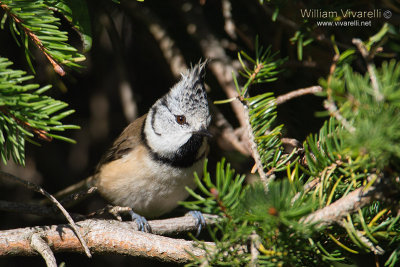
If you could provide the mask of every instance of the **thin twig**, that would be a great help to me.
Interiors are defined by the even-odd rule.
[[[282,104],[294,98],[309,94],[315,94],[321,92],[323,90],[321,86],[310,86],[312,87],[303,88],[295,90],[283,95],[277,96],[275,102],[277,106]]]
[[[34,233],[31,237],[30,243],[31,247],[39,253],[44,259],[46,263],[47,267],[57,267],[56,259],[51,249],[48,244],[44,241],[40,234],[36,233]]]
[[[247,103],[243,98],[248,97],[248,88],[253,82],[257,74],[262,70],[264,66],[262,63],[258,63],[254,71],[251,75],[249,79],[250,83],[248,83],[248,86],[245,91],[244,95],[238,98],[244,107],[244,111],[246,122],[246,127],[248,135],[249,140],[249,144],[251,152],[253,158],[262,182],[264,186],[265,191],[268,191],[268,184],[274,177],[272,168],[268,173],[264,173],[264,167],[262,163],[260,154],[259,153],[252,126],[250,120],[249,107]]]
[[[60,200],[60,203],[64,206],[68,206],[72,204],[70,203],[74,203],[77,201],[81,200],[94,193],[97,191],[97,187],[91,187],[84,190],[78,191],[80,192],[73,193],[64,198]]]
[[[333,56],[333,61],[330,67],[330,73],[327,80],[328,87],[326,91],[327,93],[327,98],[324,102],[324,107],[329,111],[330,115],[336,118],[345,128],[347,130],[351,133],[354,133],[356,129],[342,116],[337,108],[333,98],[332,96],[331,81],[335,70],[337,65],[337,61],[339,60],[339,55],[335,54],[334,58]]]
[[[374,90],[375,98],[378,102],[383,101],[384,97],[380,90],[376,75],[375,70],[374,64],[373,64],[371,55],[370,54],[365,46],[361,40],[355,38],[352,40],[353,44],[357,47],[367,64],[367,69],[369,73],[370,78],[373,89]]]
[[[80,233],[75,223],[69,214],[59,202],[50,194],[42,188],[39,186],[33,183],[19,178],[11,174],[0,171],[0,178],[2,179],[6,179],[13,182],[16,182],[24,186],[29,189],[33,190],[45,196],[46,197],[53,203],[58,207],[65,217],[70,224],[74,231],[87,256],[90,258],[91,256],[90,250],[89,250],[88,246]]]
[[[328,110],[331,116],[334,116],[344,127],[347,130],[351,133],[354,133],[356,129],[355,128],[355,127],[350,124],[341,114],[333,101],[326,100],[325,102],[324,100],[324,108]]]

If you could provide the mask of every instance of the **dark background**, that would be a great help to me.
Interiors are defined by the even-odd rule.
[[[307,33],[316,41],[304,48],[302,62],[297,57],[297,46],[289,41],[295,32],[311,26],[310,22],[305,24],[300,15],[300,8],[324,8],[329,10],[331,1],[278,1],[284,20],[272,21],[271,15],[275,8],[274,1],[269,2],[262,7],[257,0],[232,0],[232,17],[236,27],[237,38],[231,38],[224,29],[225,22],[222,9],[222,1],[207,0],[199,1],[182,0],[144,1],[145,2],[122,1],[120,5],[105,0],[100,1],[87,1],[92,28],[93,48],[85,54],[87,58],[81,71],[69,71],[66,77],[59,77],[38,50],[32,49],[35,69],[37,73],[35,82],[45,85],[50,83],[54,85],[50,93],[54,98],[67,102],[76,112],[63,121],[81,126],[81,130],[72,130],[64,133],[77,141],[76,145],[55,141],[49,142],[41,141],[41,148],[27,143],[26,152],[26,167],[18,167],[12,162],[1,165],[1,169],[41,185],[49,192],[56,192],[91,175],[101,156],[132,118],[125,115],[120,88],[124,81],[133,95],[132,105],[137,107],[137,116],[145,114],[153,103],[168,90],[177,80],[151,29],[152,22],[157,22],[163,27],[183,56],[187,65],[198,62],[200,58],[204,58],[199,42],[190,33],[194,25],[189,23],[184,10],[194,10],[206,23],[205,30],[219,40],[232,64],[237,65],[237,52],[243,50],[254,56],[254,42],[257,34],[263,47],[270,46],[273,52],[281,51],[277,56],[288,60],[282,67],[283,71],[276,82],[254,86],[250,95],[271,91],[278,95],[300,88],[317,85],[319,77],[327,77],[334,53],[329,38],[334,33],[337,41],[343,44],[342,51],[347,47],[351,47],[351,39],[355,37],[365,39],[378,31],[384,20],[372,19],[372,27],[315,28]],[[323,110],[322,99],[314,96],[303,96],[278,107],[278,121],[285,124],[284,135],[302,141],[311,133],[316,133],[323,122],[323,118],[317,118],[314,112]],[[64,253],[55,255],[58,263],[65,261],[67,266],[102,266],[135,264],[139,266],[159,265],[161,263],[127,257],[109,255],[105,256],[94,255],[93,260],[81,255]],[[6,22],[5,30],[0,30],[0,55],[14,62],[13,68],[25,70],[32,73],[26,62],[22,48],[17,46],[10,33]],[[251,159],[235,151],[228,151],[213,140],[209,166],[211,170],[224,155],[239,173],[248,173],[254,163]],[[25,214],[0,212],[0,230],[37,225],[45,225],[62,222]],[[25,202],[41,197],[17,185],[0,184],[0,198],[9,201]],[[44,266],[44,261],[39,257],[0,258],[0,266]],[[211,101],[225,99],[224,93],[212,72],[208,70],[206,78],[209,90],[208,94]],[[85,214],[105,205],[99,198],[92,198],[71,210]],[[360,1],[353,9],[389,8],[378,1]],[[237,127],[238,123],[229,105],[217,106],[233,126]],[[80,48],[79,35],[70,28],[67,22],[63,21],[63,27],[70,32],[71,43]],[[335,1],[334,8],[348,7],[347,1]],[[399,26],[399,17],[393,9],[394,16],[389,23]],[[357,67],[357,60],[354,67],[362,73],[366,70]]]

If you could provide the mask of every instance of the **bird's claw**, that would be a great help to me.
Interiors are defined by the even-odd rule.
[[[131,210],[130,209],[129,213],[132,219],[132,220],[136,222],[138,226],[138,229],[139,231],[151,233],[152,230],[151,227],[148,222],[146,218],[137,214]]]
[[[199,235],[201,231],[206,225],[206,221],[203,215],[200,211],[190,211],[189,213],[196,221],[195,225],[197,229],[196,236],[196,237],[199,236]]]

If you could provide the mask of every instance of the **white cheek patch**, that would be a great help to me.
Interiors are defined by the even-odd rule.
[[[151,118],[146,120],[146,123],[144,128],[144,132],[146,136],[149,147],[155,152],[163,156],[167,156],[174,153],[183,145],[190,139],[191,135],[190,133],[185,133],[177,127],[176,133],[169,132],[165,132],[159,133],[155,133],[152,126]],[[157,129],[159,127],[155,126]]]

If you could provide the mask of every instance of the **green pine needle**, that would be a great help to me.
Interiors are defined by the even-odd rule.
[[[49,141],[53,138],[72,143],[76,142],[69,138],[51,133],[53,131],[63,131],[69,129],[79,129],[79,127],[74,125],[66,125],[59,121],[74,112],[73,110],[64,110],[68,105],[61,101],[56,100],[43,94],[51,87],[50,85],[42,87],[36,84],[28,84],[27,81],[34,77],[26,75],[24,71],[14,70],[8,67],[12,64],[8,59],[0,57],[0,153],[4,164],[11,158],[18,164],[24,164],[25,154],[25,140],[35,143],[31,138],[36,135],[40,139],[48,140]]]

